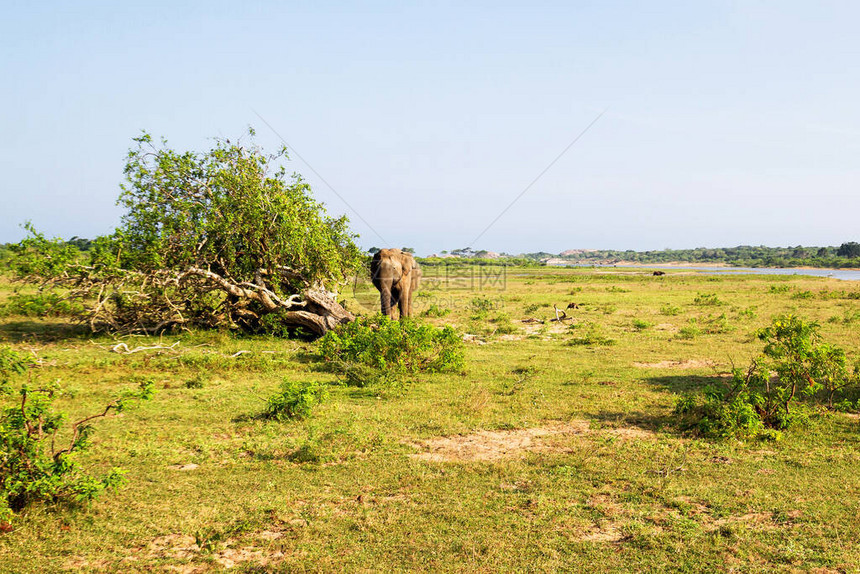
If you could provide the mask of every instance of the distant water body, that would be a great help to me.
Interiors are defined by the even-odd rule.
[[[708,275],[747,274],[768,275],[800,275],[832,278],[851,281],[860,281],[860,270],[834,269],[824,269],[816,268],[812,269],[800,268],[762,268],[740,267],[718,267],[700,266],[647,264],[639,265],[622,265],[616,266],[610,265],[572,264],[561,266],[572,267],[587,267],[617,269],[647,269],[686,270],[698,271]]]

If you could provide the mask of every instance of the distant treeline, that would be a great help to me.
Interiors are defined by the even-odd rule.
[[[724,263],[732,266],[751,267],[810,267],[833,268],[860,267],[860,244],[853,242],[847,242],[838,247],[833,246],[823,247],[787,247],[741,246],[729,248],[702,248],[674,250],[646,251],[642,252],[630,250],[625,251],[605,250],[584,251],[566,255],[551,255],[544,253],[525,254],[531,260],[539,260],[554,257],[573,263],[603,263],[632,262],[651,264],[676,262],[695,263]]]
[[[5,267],[5,262],[13,256],[13,251],[12,246],[18,244],[14,243],[6,243],[4,244],[0,244],[0,272],[2,272]],[[64,243],[75,247],[82,252],[88,251],[92,244],[91,240],[75,236]]]
[[[470,257],[466,258],[456,257],[432,257],[416,258],[419,263],[423,266],[429,267],[440,266],[469,266],[473,265],[482,266],[505,266],[528,267],[538,267],[546,264],[537,259],[523,256],[521,257],[503,256],[505,257],[492,258]]]
[[[654,264],[680,262],[685,263],[720,263],[740,267],[800,267],[843,268],[860,267],[860,243],[847,241],[839,246],[815,247],[787,247],[741,246],[726,248],[704,248],[650,251],[588,250],[565,255],[542,252],[530,253],[514,256],[504,254],[497,258],[480,257],[487,252],[477,252],[456,257],[434,257],[416,258],[423,266],[456,266],[460,265],[533,267],[544,265],[547,259],[561,259],[568,263],[591,264],[610,264],[622,262],[632,262],[646,264]],[[77,237],[72,237],[67,243],[87,252],[91,245],[91,240]],[[0,265],[12,255],[11,244],[0,244]]]

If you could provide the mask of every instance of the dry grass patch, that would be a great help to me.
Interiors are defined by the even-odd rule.
[[[707,368],[712,368],[716,366],[716,363],[710,360],[686,359],[688,360],[669,360],[651,363],[635,362],[632,364],[636,367],[645,368],[667,368],[684,369]]]
[[[613,523],[608,523],[601,526],[596,525],[591,528],[578,533],[575,538],[579,541],[584,542],[607,543],[616,543],[620,542],[626,537],[619,526]]]

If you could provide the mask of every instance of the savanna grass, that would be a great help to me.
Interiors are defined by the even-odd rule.
[[[152,378],[158,391],[153,399],[120,417],[104,420],[78,463],[86,470],[126,468],[126,484],[89,504],[70,509],[38,504],[20,514],[15,529],[0,536],[0,571],[35,572],[70,570],[141,572],[171,568],[221,570],[229,557],[244,559],[237,571],[415,570],[420,571],[735,571],[857,570],[860,527],[847,497],[860,489],[857,419],[827,410],[814,411],[805,426],[786,429],[780,441],[702,440],[685,433],[672,411],[678,397],[716,382],[762,350],[754,333],[788,312],[819,323],[822,338],[851,352],[860,347],[860,331],[846,318],[860,313],[860,300],[840,297],[792,298],[793,293],[856,292],[855,287],[832,279],[734,275],[711,281],[708,276],[675,271],[659,279],[639,270],[528,268],[508,272],[504,285],[480,290],[442,283],[414,302],[417,316],[433,305],[450,313],[429,312],[419,322],[481,335],[465,344],[465,372],[423,374],[403,392],[386,395],[340,384],[339,375],[320,370],[317,343],[206,332],[125,339],[128,347],[163,347],[129,354],[114,353],[116,339],[70,333],[61,319],[11,316],[0,319],[0,341],[34,358],[33,381],[60,381],[74,391],[57,399],[57,407],[79,419],[140,377]],[[421,441],[524,429],[558,429],[566,426],[577,431],[537,436],[531,449],[517,449],[492,460],[429,461],[411,456],[427,452]],[[285,383],[327,386],[328,397],[303,419],[269,420],[256,416]],[[572,344],[590,332],[615,341],[612,345]],[[562,324],[548,321],[574,300],[579,305]],[[680,334],[692,325],[701,331],[689,339]],[[503,334],[496,326],[510,324],[517,330]],[[531,317],[547,323],[522,323]]]

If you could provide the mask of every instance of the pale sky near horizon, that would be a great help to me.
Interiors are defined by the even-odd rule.
[[[303,174],[332,214],[348,214],[362,246],[413,246],[421,254],[467,246],[604,110],[608,110],[472,247],[514,253],[578,248],[649,249],[762,245],[832,245],[859,240],[860,186],[860,3],[844,1],[550,2],[366,2],[86,2],[5,2],[0,26],[0,133],[0,243],[21,239],[27,219],[47,235],[92,237],[112,231],[122,214],[115,205],[126,152],[142,129],[180,149],[206,149],[212,136],[237,137],[253,125],[264,148],[274,150],[280,143],[270,124],[311,167],[294,156],[288,167]]]

